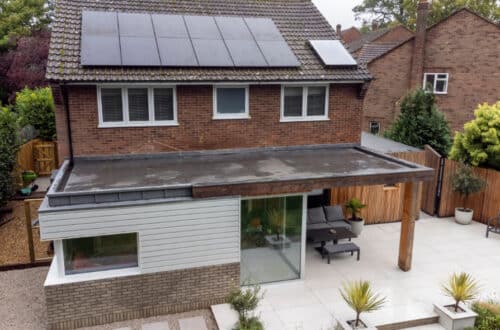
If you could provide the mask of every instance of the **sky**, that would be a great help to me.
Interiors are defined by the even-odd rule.
[[[361,26],[361,21],[355,21],[354,14],[352,11],[352,8],[359,4],[363,3],[363,0],[313,0],[313,2],[318,8],[334,28],[337,24],[341,24],[343,30],[352,26]]]

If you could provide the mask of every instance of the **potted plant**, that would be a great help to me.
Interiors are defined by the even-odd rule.
[[[338,321],[338,327],[345,330],[352,329],[364,329],[369,328],[360,318],[361,313],[366,312],[370,312],[378,310],[382,308],[386,301],[386,298],[372,291],[370,282],[361,280],[357,281],[354,281],[344,284],[342,289],[340,291],[341,295],[344,300],[356,313],[356,317],[354,320],[342,321]]]
[[[478,292],[478,286],[476,281],[468,274],[463,272],[459,274],[455,273],[451,275],[447,283],[443,287],[444,294],[450,297],[454,300],[453,304],[443,306],[438,304],[434,304],[434,309],[439,317],[439,322],[446,330],[461,330],[467,328],[473,328],[477,314],[463,304],[466,302],[473,300]]]
[[[263,326],[258,317],[252,314],[258,305],[259,301],[263,298],[263,294],[261,294],[259,286],[256,285],[245,288],[236,288],[231,291],[228,298],[228,301],[231,306],[238,314],[238,320],[233,329],[236,330],[263,330]]]
[[[473,172],[471,167],[466,165],[462,165],[455,174],[452,179],[452,189],[460,194],[462,198],[463,203],[462,204],[463,206],[455,208],[455,219],[457,223],[465,225],[472,223],[473,213],[473,209],[468,208],[468,200],[470,195],[478,192],[482,190],[485,186],[485,182],[481,179],[475,176]]]
[[[356,215],[360,212],[360,210],[366,207],[366,205],[362,203],[361,202],[358,198],[353,198],[348,201],[345,204],[346,209],[351,213],[351,217],[347,220],[349,220],[351,224],[351,229],[353,233],[358,237],[361,233],[363,229],[364,223],[364,219]]]

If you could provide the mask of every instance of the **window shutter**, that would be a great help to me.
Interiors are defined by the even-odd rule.
[[[123,121],[122,90],[119,88],[102,88],[101,91],[101,98],[102,112],[103,122],[118,122]]]
[[[174,115],[173,92],[173,88],[154,88],[154,112],[155,120],[161,121],[164,120],[174,120]]]
[[[128,97],[129,119],[131,121],[149,121],[148,96],[148,88],[129,88],[128,91]]]

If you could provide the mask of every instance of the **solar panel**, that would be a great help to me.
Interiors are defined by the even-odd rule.
[[[122,60],[122,64],[126,66],[160,66],[160,61],[155,38],[151,37],[120,37]]]
[[[198,66],[198,62],[195,55],[191,40],[187,38],[183,39],[179,38],[158,38],[157,40],[161,63],[165,66]]]
[[[207,16],[183,16],[191,38],[194,39],[222,39],[222,37],[217,26],[213,17]]]
[[[246,67],[267,67],[268,65],[256,43],[252,40],[225,40],[226,45],[229,50],[231,56],[233,60],[235,66]]]
[[[248,28],[243,18],[239,17],[216,17],[215,19],[218,26],[222,35],[225,40],[253,40],[253,37]]]
[[[160,38],[166,37],[167,38],[189,38],[189,36],[185,25],[183,16],[179,15],[158,15],[154,14],[156,15],[152,15],[152,19],[155,32],[157,37]]]
[[[223,40],[215,40],[197,39],[193,39],[192,41],[198,60],[199,66],[216,67],[224,67],[233,66],[233,62],[231,58]]]
[[[300,64],[294,54],[291,50],[288,45],[285,41],[258,41],[259,48],[260,48],[269,66],[274,67],[290,67],[299,66]]]
[[[244,18],[245,21],[250,30],[257,41],[284,41],[284,39],[276,26],[272,20],[268,18]]]
[[[120,36],[137,37],[153,37],[154,35],[151,17],[151,15],[147,14],[123,13],[118,13],[119,31]]]
[[[300,66],[299,62],[272,20],[268,18],[256,18],[171,15],[82,11],[81,51],[81,64],[100,66],[142,66],[205,67],[290,67]]]
[[[345,48],[342,43],[338,40],[310,40],[309,42],[314,50],[321,59],[325,66],[355,66],[358,64],[351,55]]]

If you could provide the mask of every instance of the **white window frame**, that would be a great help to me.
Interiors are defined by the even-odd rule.
[[[447,94],[448,92],[449,74],[447,73],[424,73],[423,85],[423,89],[426,90],[427,86],[427,77],[430,76],[434,76],[434,83],[432,87],[432,93],[435,94]],[[436,91],[437,80],[438,81],[444,81],[445,83],[445,90],[443,91]],[[446,75],[446,78],[438,78],[438,75]]]
[[[213,120],[236,119],[250,119],[249,108],[249,85],[213,85]],[[217,108],[217,89],[241,89],[243,88],[245,89],[245,113],[224,114],[218,113]]]
[[[149,85],[145,86],[141,85],[101,85],[97,87],[98,114],[99,128],[128,127],[138,127],[161,126],[178,126],[177,111],[177,95],[176,86],[168,85],[159,85],[155,86]],[[117,122],[104,122],[103,117],[103,111],[101,93],[101,89],[107,89],[110,88],[121,88],[122,106],[122,111],[123,121]],[[128,89],[138,89],[140,88],[144,88],[148,90],[148,105],[149,121],[130,121],[129,118],[128,95]],[[155,111],[154,106],[154,89],[160,89],[162,88],[167,89],[169,88],[173,90],[173,120],[155,120],[154,115]]]
[[[329,115],[329,85],[327,84],[296,85],[292,84],[281,85],[281,91],[280,114],[280,122],[289,122],[312,121],[325,121],[329,120],[328,113]],[[309,87],[325,87],[325,108],[324,115],[316,116],[307,116],[307,107],[308,91]],[[288,87],[294,88],[298,87],[302,87],[302,116],[285,116],[284,112],[285,94],[285,88]]]

